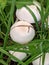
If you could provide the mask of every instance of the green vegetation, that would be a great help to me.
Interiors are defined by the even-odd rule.
[[[26,0],[21,0],[21,3],[20,0],[0,0],[0,41],[1,39],[0,44],[0,63],[4,65],[8,65],[9,63],[11,60],[12,57],[14,60],[17,60],[15,61],[22,65],[28,65],[29,63],[42,56],[43,57],[42,60],[42,65],[44,65],[45,54],[48,52],[49,52],[49,36],[48,21],[46,19],[48,18],[49,12],[49,0],[36,0],[40,2],[41,6],[41,12],[40,10],[41,18],[41,23],[40,27],[39,27],[36,19],[33,13],[26,7],[34,17],[34,18],[36,22],[35,21],[37,30],[36,33],[36,38],[35,36],[34,40],[30,41],[28,44],[24,45],[18,44],[10,39],[10,38],[9,34],[11,25],[14,23],[14,18],[15,6],[17,8],[21,8],[21,7],[26,5],[27,4],[29,5],[32,4],[33,1],[31,0],[27,0],[27,3],[26,1]],[[22,52],[24,52],[31,55],[28,56],[32,55],[31,56],[29,59],[24,62],[21,61],[12,55],[8,53],[10,52],[7,52],[10,50]],[[4,60],[4,55],[8,56],[7,60]],[[26,50],[25,47],[28,47],[29,49],[30,50]],[[23,48],[25,50],[20,50],[20,48]],[[28,57],[24,58],[27,59],[27,58]],[[45,26],[46,24],[46,28]],[[10,61],[8,60],[10,59]]]

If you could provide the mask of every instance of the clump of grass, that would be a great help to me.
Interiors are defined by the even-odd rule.
[[[17,62],[20,64],[24,65],[28,65],[29,63],[42,56],[42,65],[44,65],[45,55],[48,51],[49,53],[49,34],[48,23],[47,22],[49,21],[46,21],[46,18],[48,18],[49,12],[49,0],[37,0],[40,2],[41,6],[41,12],[40,10],[41,18],[41,25],[39,29],[38,23],[36,19],[34,14],[33,14],[31,10],[29,10],[30,9],[26,7],[30,12],[34,17],[37,29],[38,34],[36,35],[39,36],[39,40],[36,36],[35,39],[33,41],[29,42],[30,43],[25,45],[17,44],[17,43],[12,41],[10,38],[9,34],[11,25],[12,24],[14,23],[14,15],[15,5],[17,9],[17,7],[20,8],[23,7],[22,6],[26,5],[26,1],[24,2],[23,0],[24,4],[24,5],[22,3],[21,6],[21,7],[20,6],[20,5],[18,5],[16,0],[8,0],[10,1],[6,0],[7,1],[5,6],[3,5],[1,5],[5,7],[3,8],[0,7],[0,41],[2,38],[2,41],[1,40],[0,44],[2,43],[2,45],[0,45],[0,58],[0,63],[4,65],[8,65],[9,61],[10,63],[12,57],[15,61],[16,59],[16,63]],[[10,50],[22,52],[24,52],[28,54],[31,54],[31,57],[27,60],[24,62],[21,61],[10,54],[7,52]],[[3,58],[4,53],[7,57],[8,56],[7,60],[5,61]],[[28,46],[29,50],[24,49],[24,48]],[[9,11],[7,11],[6,7],[8,7]],[[20,50],[20,48],[22,48],[25,50]],[[29,3],[33,1],[27,1]],[[46,26],[45,28],[45,24],[46,22]],[[21,0],[17,1],[20,3],[19,1]],[[10,4],[10,8],[9,6]],[[9,60],[10,58],[10,61]]]

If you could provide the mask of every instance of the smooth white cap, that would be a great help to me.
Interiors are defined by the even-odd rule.
[[[10,36],[12,40],[21,44],[25,44],[32,40],[33,39],[35,35],[35,31],[32,25],[29,23],[25,21],[18,21],[20,22],[15,22],[12,26],[10,32]]]
[[[43,65],[49,65],[49,53],[46,53],[45,62],[45,64]]]
[[[37,59],[32,62],[33,64],[34,65],[40,65],[38,64],[42,65],[40,64],[41,62],[39,57],[38,59]]]
[[[8,52],[20,60],[23,60],[27,55],[28,54],[21,52],[17,52],[9,50],[11,51]],[[16,61],[14,59],[11,60]]]
[[[17,9],[16,12],[16,17],[20,20],[22,20],[26,21],[30,23],[35,23],[34,19],[31,14],[26,8],[26,7],[22,7],[21,9]],[[36,3],[36,5],[28,5],[27,4],[27,8],[28,6],[35,15],[37,19],[37,21],[40,21],[41,17],[39,11],[36,6],[38,6],[40,9],[40,7],[35,1],[34,4]]]
[[[40,60],[40,58],[39,58],[32,62],[33,64],[34,65],[40,65],[38,64],[42,65],[42,55]],[[44,65],[49,65],[49,53],[46,53],[45,57],[45,61]]]

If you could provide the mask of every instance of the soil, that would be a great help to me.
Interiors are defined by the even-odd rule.
[[[17,65],[18,63],[11,61],[12,62],[8,65]],[[29,65],[33,65],[31,62]]]

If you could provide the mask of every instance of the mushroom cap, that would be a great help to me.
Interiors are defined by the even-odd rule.
[[[28,55],[26,53],[22,52],[17,52],[9,50],[11,51],[8,52],[20,60],[22,60]],[[11,60],[16,61],[14,59]]]
[[[46,53],[45,60],[45,61],[44,65],[49,65],[49,53]]]
[[[40,61],[40,58],[37,59],[32,62],[33,64],[34,65],[39,65]]]
[[[31,13],[28,11],[26,7],[22,7],[21,9],[17,9],[16,12],[16,16],[19,20],[23,20],[28,22],[31,23],[35,23],[34,17],[32,17]],[[39,2],[33,2],[34,5],[27,5],[28,8],[33,12],[37,19],[37,21],[40,21],[41,17],[38,9],[39,8],[40,9],[41,9],[39,4],[37,3]],[[36,5],[35,6],[35,4],[36,4]],[[38,8],[37,8],[37,7],[38,7]]]
[[[29,23],[25,21],[18,21],[20,22],[15,22],[12,26],[10,32],[10,36],[12,40],[21,44],[25,44],[32,40],[33,39],[35,35],[35,31],[32,25]]]
[[[38,64],[42,65],[42,56],[31,63],[33,63],[33,65],[40,65]],[[49,65],[49,53],[46,53],[45,58],[45,60],[44,65]]]

